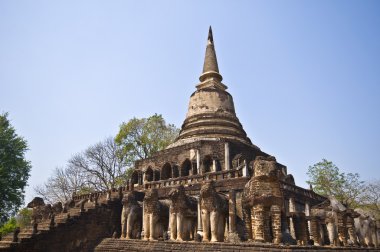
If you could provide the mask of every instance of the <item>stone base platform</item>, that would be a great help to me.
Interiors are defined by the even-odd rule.
[[[309,252],[334,251],[344,252],[359,251],[380,251],[380,249],[340,247],[329,247],[307,246],[277,246],[268,244],[248,243],[248,242],[239,244],[223,243],[210,243],[192,242],[157,241],[127,240],[106,238],[95,249],[96,252],[102,252],[143,251],[145,252],[150,251],[170,252],[168,251],[185,252],[189,251],[192,252],[201,252],[205,251],[210,252],[212,251],[229,252],[268,251],[273,252],[289,252],[294,251],[301,252],[305,251]]]

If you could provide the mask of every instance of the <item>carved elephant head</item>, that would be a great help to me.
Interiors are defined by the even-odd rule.
[[[201,188],[200,193],[201,197],[203,198],[213,196],[216,194],[215,186],[215,182],[214,180],[210,180],[205,182],[204,182]]]
[[[32,218],[34,221],[35,222],[39,222],[43,220],[44,219],[48,219],[50,216],[52,212],[52,208],[50,204],[45,204],[42,198],[38,197],[36,197],[26,206],[29,208],[33,208]]]
[[[185,189],[183,185],[178,186],[178,187],[171,189],[168,195],[170,200],[172,201],[171,208],[173,212],[179,212],[177,211],[188,212],[196,212],[197,210],[197,200],[194,198],[186,195]]]
[[[157,201],[158,199],[158,190],[153,188],[154,189],[151,189],[147,191],[146,192],[145,194],[144,201]]]
[[[124,195],[122,199],[122,202],[123,206],[134,205],[132,204],[137,204],[136,193],[134,191],[130,191],[132,192],[129,192],[125,194]]]
[[[277,176],[277,163],[275,157],[271,156],[265,157],[259,156],[255,158],[254,165],[254,176],[258,177],[259,176]]]
[[[228,212],[228,201],[226,197],[218,193],[215,188],[215,181],[211,180],[204,182],[201,188],[200,193],[201,203],[201,207],[202,209],[206,209],[209,211],[214,211],[216,210],[222,212]]]
[[[254,175],[246,184],[244,188],[243,197],[243,208],[250,208],[255,205],[259,204],[263,204],[267,207],[274,205],[281,206],[283,203],[283,199],[282,192],[280,187],[279,178],[279,172],[281,172],[279,168],[275,158],[271,156],[266,157],[258,156],[254,162]]]
[[[184,186],[182,185],[179,186],[170,190],[168,195],[171,200],[173,201],[177,201],[179,199],[184,198],[186,197],[185,190]]]
[[[148,213],[159,212],[160,210],[160,206],[158,194],[158,190],[156,189],[151,189],[147,191],[146,190],[145,196],[143,201],[144,203],[144,212]]]
[[[27,208],[31,208],[38,207],[46,205],[45,204],[43,199],[39,197],[35,197],[32,201],[27,204]]]

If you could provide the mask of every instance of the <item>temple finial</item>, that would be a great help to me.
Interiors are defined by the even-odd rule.
[[[218,65],[214,45],[212,30],[211,25],[209,28],[208,38],[205,57],[203,69],[203,72],[199,79],[202,83],[203,82],[210,79],[214,79],[218,81],[222,81],[222,77],[219,73]]]
[[[208,38],[208,42],[212,44],[213,44],[213,39],[212,28],[210,25],[209,29]]]

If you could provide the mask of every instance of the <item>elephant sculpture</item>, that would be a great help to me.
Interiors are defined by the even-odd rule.
[[[253,163],[254,169],[254,175],[245,186],[243,194],[243,208],[245,208],[246,222],[251,224],[246,228],[248,229],[249,239],[253,239],[258,242],[272,242],[276,244],[280,243],[282,239],[281,222],[281,215],[283,203],[283,198],[278,175],[279,169],[275,158],[271,156],[265,157],[258,156]],[[266,228],[271,224],[272,224],[270,228]]]
[[[147,240],[157,240],[159,237],[163,237],[164,231],[167,231],[169,214],[169,202],[165,201],[160,201],[158,197],[158,193],[157,189],[151,189],[145,192],[145,196],[143,202],[143,217],[144,239]]]
[[[168,196],[171,201],[171,204],[169,212],[170,216],[169,217],[170,235],[170,239],[180,241],[194,239],[194,235],[196,231],[197,215],[197,200],[193,197],[187,196],[185,192],[185,188],[181,185],[179,187],[171,189]]]
[[[200,192],[200,202],[201,214],[203,233],[203,241],[207,241],[216,242],[221,242],[224,240],[224,236],[226,219],[228,216],[228,201],[226,197],[216,192],[215,187],[215,181],[211,180],[205,182],[202,186]]]
[[[33,209],[32,214],[32,223],[34,224],[39,223],[50,218],[53,212],[52,213],[52,208],[50,204],[45,204],[43,199],[39,197],[35,197],[32,201],[27,204],[27,208],[31,208]]]
[[[142,221],[142,208],[141,203],[137,201],[135,191],[131,191],[123,196],[122,201],[123,206],[121,218],[121,238],[134,239],[138,238],[141,231]]]
[[[311,212],[312,216],[311,227],[311,231],[315,246],[316,245],[324,245],[328,244],[336,246],[338,245],[338,229],[337,225],[338,213],[332,210],[328,202],[329,206],[326,207],[322,205],[317,205],[312,208]],[[324,240],[326,236],[329,240]],[[325,205],[325,202],[321,203]]]
[[[324,245],[328,244],[331,246],[345,246],[349,245],[354,246],[360,242],[360,237],[355,230],[354,219],[358,220],[359,214],[355,211],[345,206],[334,197],[330,195],[327,200],[311,208],[311,233],[315,245]],[[324,238],[328,238],[328,241]],[[355,223],[356,226],[358,223]]]
[[[371,247],[378,246],[377,228],[375,219],[372,216],[362,209],[355,209],[355,210],[359,215],[354,219],[355,225],[356,234],[358,238],[359,242],[361,246]]]

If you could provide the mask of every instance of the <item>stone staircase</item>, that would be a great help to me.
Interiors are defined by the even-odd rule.
[[[176,252],[209,252],[213,251],[228,252],[262,251],[273,252],[289,252],[293,251],[302,252],[311,252],[334,251],[346,252],[361,251],[379,251],[378,249],[360,248],[336,247],[299,246],[288,245],[278,246],[272,244],[256,243],[247,242],[235,244],[229,243],[209,243],[189,241],[190,242],[160,241],[128,240],[109,238],[105,238],[95,249],[96,252],[120,252],[124,251],[133,252],[148,252],[154,251],[167,252],[171,251]]]
[[[18,235],[18,241],[13,243],[13,232],[3,237],[0,241],[0,251],[8,251],[22,243],[26,243],[31,239],[45,233],[49,232],[52,228],[59,229],[66,225],[69,222],[74,219],[80,218],[81,215],[85,215],[90,213],[96,206],[87,206],[84,212],[80,212],[80,208],[78,207],[73,208],[69,209],[67,213],[61,213],[55,216],[54,222],[55,222],[53,227],[50,227],[50,219],[44,220],[38,224],[38,229],[37,233],[33,235],[33,229],[31,226],[20,230],[20,232]]]
[[[37,233],[33,234],[33,227],[27,227],[20,230],[17,242],[13,242],[13,232],[3,237],[0,241],[0,252],[21,251],[57,251],[59,250],[52,248],[57,244],[57,240],[62,244],[68,243],[73,239],[68,239],[69,234],[84,229],[86,233],[94,227],[99,227],[99,230],[108,225],[112,225],[109,221],[108,216],[112,215],[114,205],[120,204],[118,200],[113,199],[108,201],[104,199],[100,200],[97,206],[93,203],[88,202],[84,205],[84,209],[81,211],[80,207],[74,207],[69,209],[67,213],[61,213],[56,215],[54,219],[54,224],[52,227],[50,219],[44,220],[38,224]],[[94,237],[91,242],[96,244],[92,244],[93,247],[103,239],[105,235],[98,231],[97,235],[101,237]],[[62,248],[58,251],[72,251],[67,249]],[[86,223],[90,223],[91,227],[84,227]],[[84,250],[75,248],[73,251],[83,251]],[[41,246],[48,246],[46,249],[41,249]],[[107,232],[108,237],[112,236]],[[62,241],[59,241],[60,237],[62,237]],[[49,239],[53,241],[49,243]],[[40,242],[44,240],[44,244]],[[53,245],[50,249],[49,245]],[[70,246],[76,246],[75,244]]]

